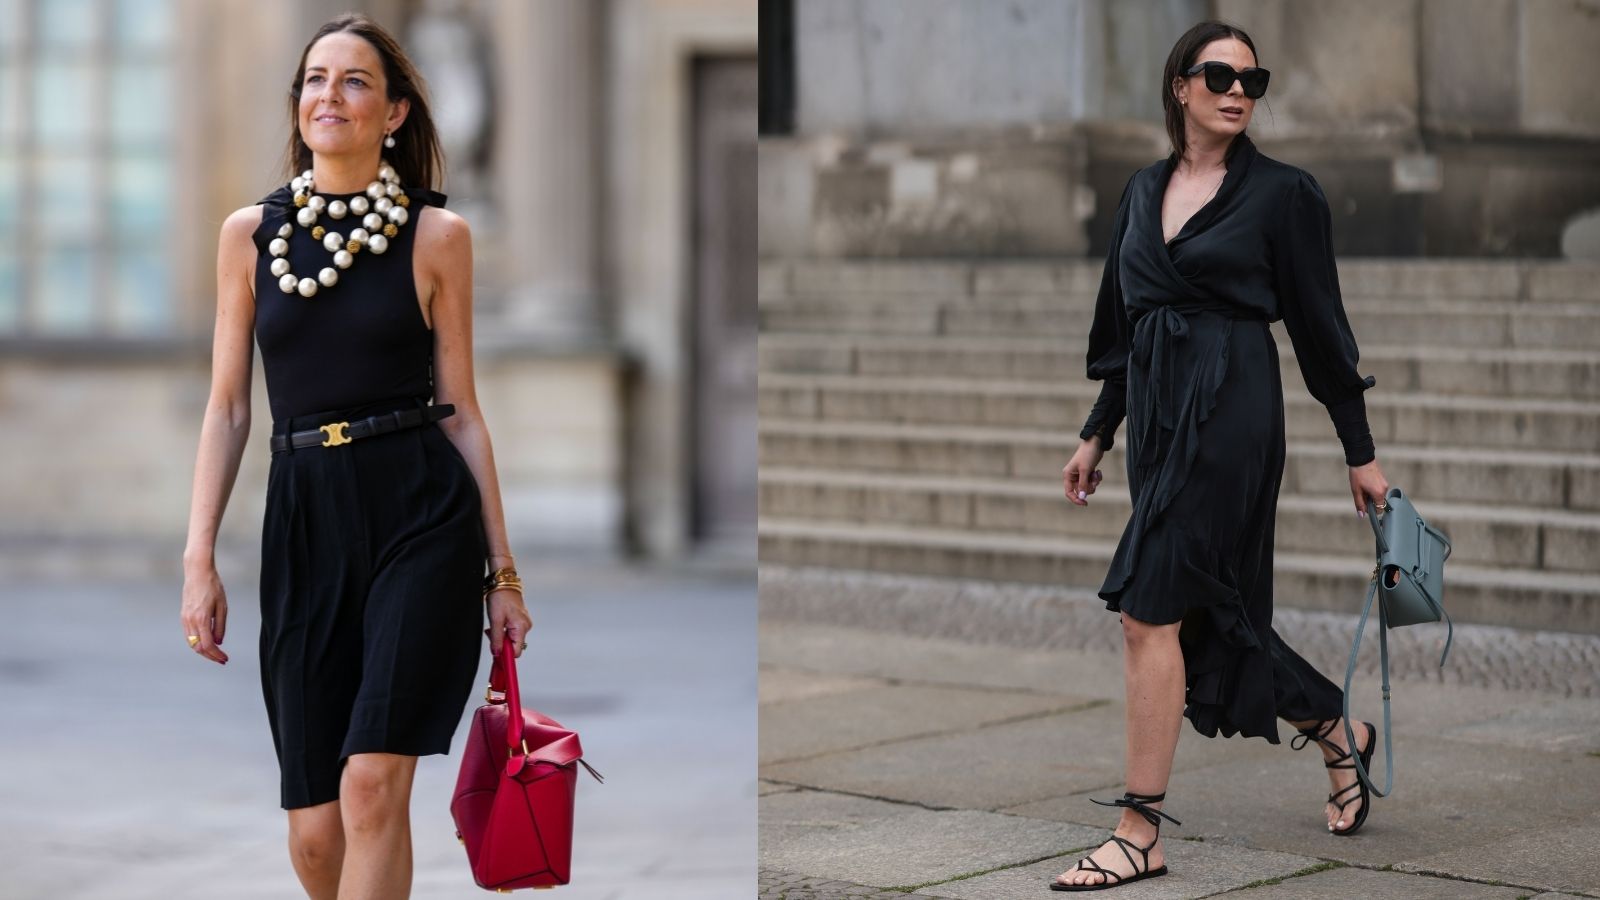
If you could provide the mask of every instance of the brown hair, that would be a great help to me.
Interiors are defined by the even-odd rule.
[[[291,178],[312,166],[312,153],[299,132],[298,111],[309,51],[322,37],[339,32],[350,32],[366,40],[377,52],[382,62],[389,101],[409,100],[409,110],[403,124],[392,135],[396,145],[381,152],[395,169],[402,185],[435,189],[442,177],[444,161],[442,148],[428,103],[426,83],[418,70],[388,31],[366,16],[358,13],[347,13],[337,17],[322,26],[304,48],[288,95],[289,135],[283,166],[285,173]]]
[[[1183,73],[1195,63],[1201,50],[1212,41],[1231,37],[1242,41],[1260,61],[1254,43],[1242,29],[1222,21],[1208,20],[1195,25],[1183,34],[1174,45],[1165,64],[1161,86],[1166,129],[1172,148],[1173,164],[1180,163],[1187,148],[1186,130],[1183,107],[1174,93],[1173,82],[1184,77]],[[1230,142],[1224,161],[1230,161],[1240,142],[1236,139]]]

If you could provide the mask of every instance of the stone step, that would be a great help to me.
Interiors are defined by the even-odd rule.
[[[798,374],[966,377],[981,379],[1038,380],[1060,384],[1085,380],[1085,346],[1051,338],[1005,337],[850,336],[815,334],[767,333],[759,337],[761,374]],[[1600,401],[1600,351],[1370,344],[1360,346],[1360,371],[1375,376],[1379,390],[1503,397],[1543,397]],[[1276,327],[1285,386],[1304,389],[1291,343]]]
[[[805,467],[872,472],[1026,480],[1053,487],[1060,484],[1061,471],[1081,442],[1074,433],[964,426],[921,426],[860,422],[787,421],[765,416],[759,424],[759,463],[761,467]],[[1387,478],[1425,506],[1432,502],[1482,503],[1579,511],[1600,511],[1600,456],[1525,449],[1512,453],[1495,449],[1432,447],[1387,442],[1379,447],[1379,461]],[[1349,498],[1348,470],[1336,440],[1289,442],[1281,493],[1324,497]],[[1124,444],[1119,441],[1101,461],[1106,486],[1126,485]]]
[[[834,522],[801,522],[764,518],[759,528],[760,563],[872,571],[1093,588],[1102,583],[1114,542],[1000,532],[978,533],[946,529],[871,526]],[[1451,561],[1442,603],[1456,622],[1600,634],[1600,583],[1590,575],[1461,565]],[[1372,557],[1285,553],[1274,555],[1274,605],[1302,609],[1347,612],[1359,610],[1372,575]]]
[[[1021,260],[968,263],[939,260],[861,260],[764,261],[759,268],[758,291],[762,299],[817,293],[903,293],[973,296],[1010,293],[1094,294],[1103,274],[1104,259]],[[1377,297],[1489,298],[1533,302],[1600,302],[1600,265],[1547,259],[1437,260],[1346,257],[1337,260],[1341,291],[1346,298]]]
[[[761,516],[788,521],[836,521],[867,525],[1063,536],[1117,542],[1131,514],[1131,499],[1125,484],[1105,486],[1094,492],[1085,508],[1065,501],[1060,482],[1025,482],[1012,479],[958,478],[801,468],[763,467],[760,473]],[[1536,570],[1600,573],[1600,514],[1477,503],[1452,503],[1429,499],[1418,503],[1428,521],[1452,539],[1452,563]],[[1356,556],[1373,551],[1374,539],[1369,525],[1356,515],[1348,492],[1343,498],[1279,494],[1275,544],[1279,551]]]
[[[849,295],[805,295],[762,303],[760,310],[761,331],[860,335],[1045,336],[1086,340],[1092,321],[1092,306],[1085,298],[1027,295],[942,299],[936,297]],[[1370,343],[1456,347],[1507,347],[1537,349],[1600,350],[1600,312],[1593,303],[1526,304],[1500,301],[1419,299],[1408,301],[1354,299],[1345,301],[1346,314],[1359,345]],[[1274,331],[1285,329],[1281,322],[1273,326]]]
[[[758,381],[759,415],[779,418],[1012,428],[1066,429],[1075,434],[1090,410],[1100,387],[1089,380],[1061,385],[1032,381],[768,374]],[[1373,438],[1380,449],[1393,441],[1438,446],[1470,446],[1581,452],[1600,451],[1600,402],[1523,398],[1516,399],[1373,391],[1367,395],[1367,414]],[[1286,434],[1292,440],[1337,439],[1326,409],[1305,391],[1285,389]]]

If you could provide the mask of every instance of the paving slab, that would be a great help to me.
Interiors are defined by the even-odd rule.
[[[1023,649],[838,626],[763,621],[758,629],[759,652],[763,665],[844,675],[939,684],[1055,691],[1112,700],[1124,698],[1121,652],[1071,652]],[[1004,655],[1004,665],[996,665],[996,653]]]
[[[1351,898],[1405,898],[1409,900],[1515,900],[1528,896],[1528,890],[1519,888],[1341,866],[1229,894],[1230,900],[1347,900]]]
[[[759,625],[761,659],[770,665],[838,673],[833,677],[891,679],[928,683],[1061,691],[1119,701],[1123,698],[1121,652],[1030,650],[829,625],[767,620]],[[1445,736],[1464,741],[1533,749],[1578,752],[1600,751],[1600,706],[1593,699],[1447,683],[1394,682],[1392,710],[1395,733]],[[1381,682],[1373,675],[1360,674],[1352,684],[1353,713],[1370,721],[1381,721]],[[1325,673],[1342,682],[1342,672],[1329,670]],[[996,665],[997,654],[1004,655],[1004,665]]]
[[[1398,864],[1395,868],[1403,871],[1446,875],[1453,877],[1500,881],[1554,891],[1572,891],[1593,895],[1600,895],[1600,811],[1587,823],[1521,831],[1493,841],[1483,841],[1471,846],[1459,846],[1434,855]],[[1592,803],[1598,795],[1594,788],[1573,785],[1572,790]]]
[[[1372,867],[1422,860],[1455,849],[1500,841],[1514,834],[1542,830],[1557,822],[1585,822],[1595,815],[1592,799],[1600,795],[1600,758],[1522,750],[1512,755],[1497,747],[1413,736],[1398,744],[1396,785],[1390,798],[1373,798],[1374,807],[1362,831],[1351,837],[1328,835],[1322,813],[1328,782],[1319,756],[1311,746],[1297,755],[1284,747],[1271,758],[1258,757],[1218,765],[1184,767],[1182,746],[1163,808],[1185,824],[1171,827],[1173,837],[1201,836]],[[1005,812],[1084,823],[1102,821],[1081,798],[1069,796],[1003,808]],[[1591,851],[1600,846],[1600,839],[1589,836]]]
[[[794,788],[789,791],[765,796],[759,800],[760,832],[759,842],[763,847],[819,830],[847,829],[881,819],[908,814],[922,808],[913,805],[827,791]]]
[[[1494,699],[1474,697],[1479,715],[1471,719],[1437,729],[1439,736],[1455,740],[1544,751],[1580,754],[1600,751],[1600,704],[1592,699],[1576,699],[1502,694]],[[1436,712],[1448,701],[1442,696],[1429,707]],[[1510,708],[1494,708],[1505,702]],[[1449,695],[1450,691],[1438,691],[1434,693]]]
[[[759,720],[761,764],[806,758],[919,737],[985,729],[1001,722],[1039,714],[1080,709],[1095,701],[1088,698],[1027,692],[906,685],[868,688],[763,707]]]
[[[986,727],[970,732],[909,740],[804,761],[763,766],[762,776],[774,781],[849,792],[943,808],[996,809],[1084,791],[1112,792],[1108,796],[1119,796],[1123,789],[1123,711],[1119,705],[1104,703],[1093,708]],[[1180,739],[1177,766],[1204,767],[1242,758],[1256,758],[1274,748],[1262,741],[1255,747],[1205,738],[1191,731]],[[1073,802],[1091,810],[1100,809],[1079,798]]]
[[[1165,845],[1169,874],[1117,888],[1114,893],[1100,895],[1141,900],[1184,900],[1210,896],[1265,879],[1287,876],[1321,864],[1317,859],[1291,854],[1191,841],[1168,841]],[[968,879],[921,887],[920,893],[959,900],[1005,900],[1065,895],[1048,892],[1047,883],[1074,865],[1084,854],[1075,852],[1022,867],[1009,868]],[[1093,843],[1097,844],[1106,838],[1104,831]],[[1349,894],[1348,897],[1373,895]]]
[[[1050,857],[1100,843],[1104,830],[973,810],[937,811],[906,806],[902,813],[853,821],[816,822],[804,827],[781,825],[781,838],[768,839],[767,804],[764,800],[760,867],[885,888],[914,886]],[[782,801],[796,795],[778,795],[765,801]]]
[[[764,705],[845,693],[886,684],[885,679],[836,675],[780,668],[763,664],[758,671],[758,703]]]

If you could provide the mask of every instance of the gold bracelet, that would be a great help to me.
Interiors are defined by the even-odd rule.
[[[520,583],[520,579],[514,567],[503,567],[495,570],[485,577],[483,581],[485,585],[503,581],[516,581]]]

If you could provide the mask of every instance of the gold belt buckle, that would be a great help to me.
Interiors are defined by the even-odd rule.
[[[350,443],[353,439],[344,433],[344,429],[350,424],[346,421],[319,426],[319,429],[328,435],[328,439],[321,444],[325,447],[336,446]]]

